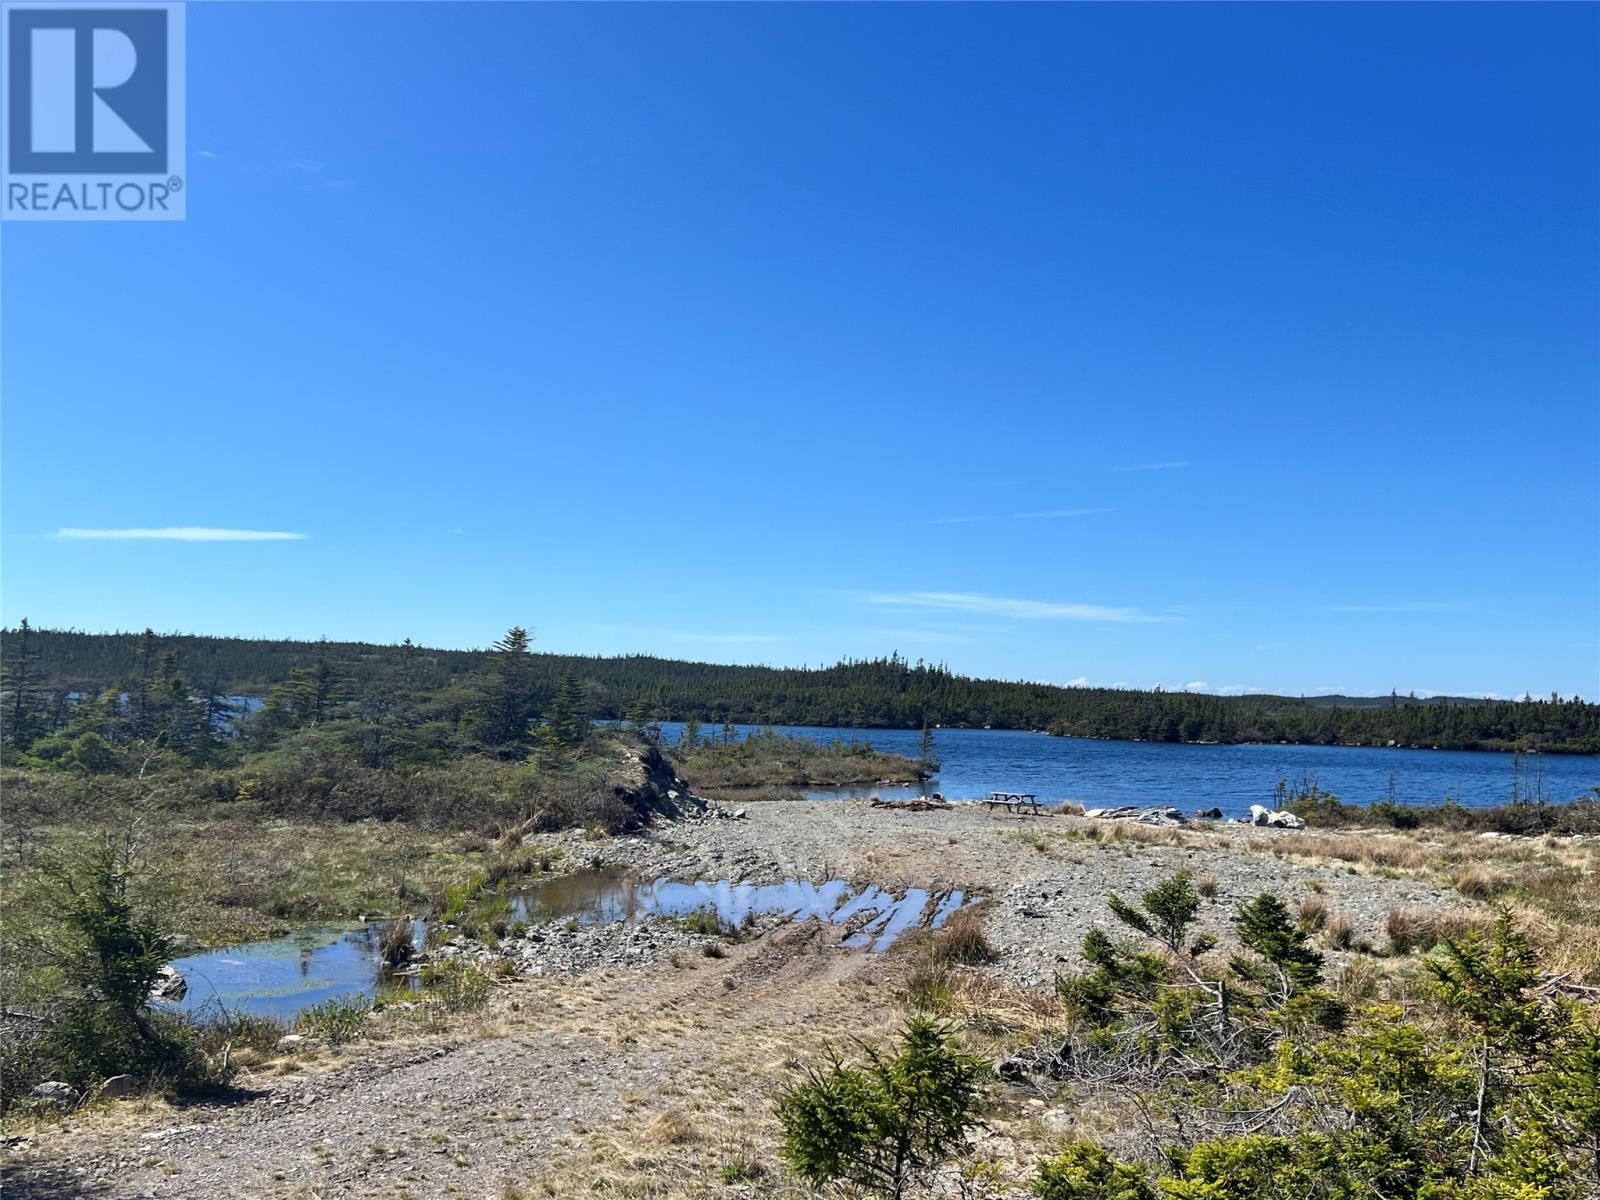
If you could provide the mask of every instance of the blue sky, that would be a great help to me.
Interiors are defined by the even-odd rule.
[[[1596,6],[413,6],[191,4],[188,8],[188,219],[185,223],[9,224],[3,229],[3,615],[45,625],[484,644],[518,621],[547,649],[807,664],[895,650],[987,676],[1215,689],[1600,693],[1600,420],[1598,406]],[[299,535],[221,541],[193,529]],[[105,531],[176,530],[182,537],[82,536]]]

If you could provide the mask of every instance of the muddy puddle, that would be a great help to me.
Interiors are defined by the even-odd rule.
[[[851,929],[842,944],[881,952],[906,931],[924,926],[936,928],[967,901],[962,892],[911,888],[896,892],[876,886],[856,887],[838,879],[820,884],[793,880],[765,885],[728,881],[642,880],[620,870],[585,870],[546,881],[511,897],[512,920],[535,924],[575,922],[580,925],[641,921],[652,917],[675,918],[708,911],[732,927],[741,925],[749,915],[813,918]],[[171,963],[189,985],[184,998],[170,1006],[198,1017],[250,1014],[291,1022],[305,1009],[332,998],[374,994],[393,986],[415,986],[415,976],[390,974],[382,962],[380,948],[387,922],[373,922],[359,928],[328,926],[305,928],[284,937],[190,955]],[[416,921],[414,936],[419,947],[423,944],[424,922]]]
[[[765,885],[728,881],[641,880],[621,870],[584,870],[545,882],[512,898],[513,917],[532,923],[575,921],[581,925],[646,919],[650,917],[684,917],[699,912],[712,912],[725,924],[739,926],[750,916],[785,916],[797,919],[816,918],[834,925],[858,925],[843,944],[883,951],[904,931],[924,926],[937,928],[966,901],[961,891],[934,893],[919,887],[896,892],[875,886],[855,887],[839,879],[821,883],[792,880]]]

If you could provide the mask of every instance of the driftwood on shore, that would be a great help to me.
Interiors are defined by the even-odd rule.
[[[875,796],[869,802],[871,807],[876,808],[912,812],[921,812],[953,809],[951,804],[940,799],[921,797],[905,800],[885,800]]]

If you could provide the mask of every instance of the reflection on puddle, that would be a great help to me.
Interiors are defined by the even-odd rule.
[[[614,870],[588,870],[551,880],[513,898],[512,907],[516,920],[574,920],[580,924],[641,920],[650,916],[679,917],[702,911],[713,912],[724,924],[740,925],[748,915],[816,918],[839,926],[866,917],[865,923],[844,941],[844,945],[884,950],[904,931],[926,924],[937,929],[965,900],[960,890],[941,895],[930,907],[930,892],[913,887],[898,895],[873,885],[859,891],[839,879],[820,884],[791,880],[769,885],[730,882],[644,881]]]
[[[199,1016],[244,1013],[291,1021],[300,1011],[330,998],[357,995],[371,996],[386,986],[413,984],[403,977],[388,977],[378,950],[388,923],[380,921],[355,930],[344,927],[317,927],[301,929],[286,937],[198,954],[174,960],[172,964],[188,985],[184,998],[170,1007]],[[421,937],[420,921],[416,937]]]
[[[937,928],[965,902],[960,890],[932,895],[924,888],[911,888],[899,894],[874,886],[859,890],[839,879],[820,884],[792,880],[770,885],[721,882],[642,881],[620,871],[587,870],[547,881],[511,898],[513,919],[532,923],[576,921],[580,925],[641,920],[650,916],[679,917],[702,911],[713,912],[724,924],[740,925],[748,915],[816,918],[835,925],[856,924],[842,944],[882,951],[906,930],[925,925]],[[361,928],[311,927],[284,937],[178,958],[172,964],[189,985],[185,998],[170,1007],[201,1017],[229,1014],[250,1014],[291,1021],[307,1008],[334,997],[371,996],[389,986],[416,986],[414,977],[391,975],[383,966],[379,947],[388,923],[375,922]],[[416,921],[414,937],[421,946],[424,922]]]

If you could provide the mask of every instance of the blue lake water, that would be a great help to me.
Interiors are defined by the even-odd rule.
[[[1390,796],[1404,803],[1438,803],[1450,798],[1473,808],[1508,802],[1513,791],[1513,755],[1503,753],[1256,744],[1226,746],[1089,740],[1010,730],[942,729],[933,731],[941,771],[928,787],[952,799],[978,798],[994,790],[1033,792],[1046,802],[1075,801],[1087,806],[1172,805],[1185,811],[1218,807],[1230,816],[1242,813],[1253,803],[1270,804],[1280,778],[1297,783],[1306,775],[1347,803],[1368,804]],[[1600,756],[1546,755],[1537,760],[1523,755],[1519,788],[1523,795],[1538,791],[1553,802],[1571,801],[1600,784]],[[916,757],[920,731],[774,726],[776,730],[826,741],[856,737],[882,750]],[[813,793],[818,796],[912,796],[923,788],[866,787]],[[666,741],[676,741],[683,727],[671,722],[663,728]],[[739,725],[740,737],[758,727]]]

